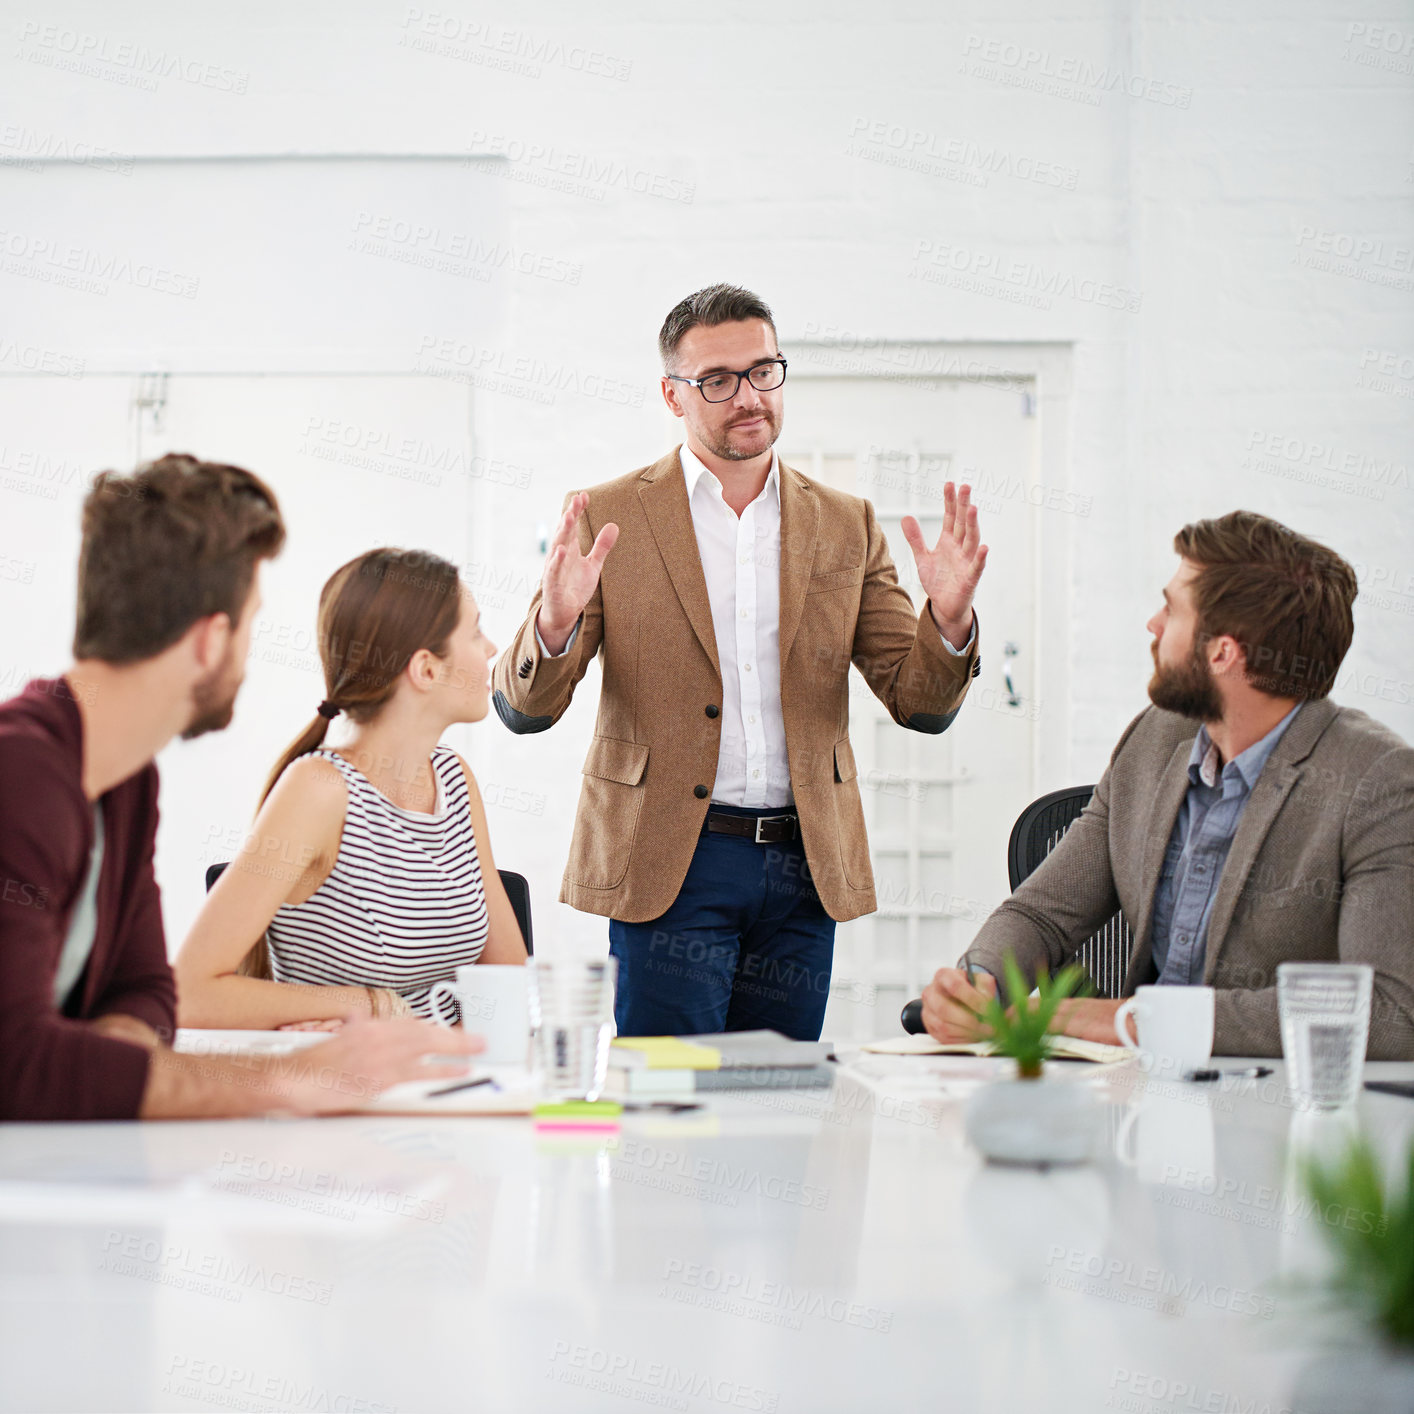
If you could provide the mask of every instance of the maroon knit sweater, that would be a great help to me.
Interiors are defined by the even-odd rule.
[[[0,704],[0,1120],[111,1120],[137,1117],[150,1059],[142,1046],[96,1034],[86,1022],[112,1012],[143,1020],[169,1043],[175,1027],[175,984],[167,958],[153,855],[157,822],[158,772],[152,762],[101,796],[106,845],[97,894],[96,936],[91,956],[62,1011],[53,1006],[54,979],[70,916],[85,874],[93,842],[93,808],[82,792],[82,719],[65,679],[34,679],[19,696]]]

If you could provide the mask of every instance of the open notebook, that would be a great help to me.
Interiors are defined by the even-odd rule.
[[[867,1043],[861,1048],[866,1052],[890,1055],[950,1055],[987,1056],[992,1054],[991,1042],[961,1043],[942,1043],[925,1034],[909,1034],[905,1036]],[[1058,1035],[1055,1039],[1054,1056],[1058,1059],[1087,1061],[1103,1064],[1119,1063],[1132,1058],[1134,1053],[1123,1047]]]

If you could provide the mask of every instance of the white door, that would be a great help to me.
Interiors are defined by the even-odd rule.
[[[1037,421],[1030,389],[1011,380],[1003,386],[967,379],[791,378],[780,455],[800,471],[872,501],[904,584],[921,610],[923,599],[911,552],[900,530],[901,516],[916,515],[930,544],[940,532],[944,481],[970,482],[989,559],[977,599],[983,666],[955,723],[939,737],[910,732],[894,723],[857,673],[851,673],[851,732],[877,882],[878,913],[839,927],[826,1035],[844,1039],[897,1034],[900,1005],[919,991],[935,969],[956,960],[987,915],[1009,892],[1005,855],[1011,824],[1035,793],[1036,723],[1041,710],[1036,633],[1036,512],[1027,491],[1038,483]]]
[[[324,694],[316,636],[317,594],[330,573],[346,560],[378,544],[432,550],[468,571],[475,563],[473,501],[486,491],[473,450],[470,388],[443,378],[385,375],[175,376],[7,379],[0,383],[0,508],[0,609],[5,651],[0,696],[12,696],[30,676],[63,670],[72,638],[80,503],[94,472],[107,468],[129,472],[136,463],[174,450],[242,465],[267,480],[279,499],[289,534],[284,553],[262,570],[263,608],[254,628],[245,684],[231,728],[193,742],[175,743],[161,754],[162,814],[156,858],[170,949],[176,950],[201,904],[205,866],[228,859],[241,844],[266,775],[281,750],[308,723]],[[473,743],[459,727],[447,739],[474,762]]]

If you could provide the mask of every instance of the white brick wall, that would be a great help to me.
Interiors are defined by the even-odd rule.
[[[1095,776],[1123,722],[1142,704],[1148,658],[1143,623],[1171,567],[1170,536],[1184,520],[1247,505],[1328,540],[1362,568],[1357,638],[1340,696],[1414,738],[1414,137],[1414,4],[1271,3],[1099,4],[788,3],[775,7],[666,8],[609,0],[594,7],[483,5],[437,10],[359,0],[293,6],[262,0],[225,10],[151,3],[117,12],[94,1],[13,7],[2,77],[8,121],[135,155],[501,150],[511,235],[522,246],[583,264],[577,286],[526,279],[507,286],[502,346],[649,385],[641,410],[581,398],[550,411],[510,399],[479,399],[478,451],[536,469],[530,490],[489,489],[476,534],[505,572],[538,573],[534,524],[552,520],[563,493],[654,458],[671,431],[655,405],[654,334],[665,310],[687,291],[719,278],[751,285],[772,301],[786,347],[815,323],[891,339],[1056,342],[1075,346],[1070,464],[1046,472],[1094,499],[1089,518],[1043,515],[1043,535],[1062,538],[1072,567],[1068,596],[1048,606],[1049,634],[1067,644],[1072,704],[1063,748],[1042,759],[1043,787]],[[499,857],[527,867],[547,930],[593,698],[588,691],[553,734],[514,740],[493,722],[467,739],[483,770],[546,796],[545,815],[493,811]],[[133,86],[129,42],[182,57],[152,92]],[[623,184],[582,176],[588,196],[550,188],[576,154],[629,173]],[[524,607],[512,602],[487,612],[493,635],[506,642]],[[601,924],[567,913],[554,926],[599,937]],[[28,138],[0,130],[0,150],[19,155]]]

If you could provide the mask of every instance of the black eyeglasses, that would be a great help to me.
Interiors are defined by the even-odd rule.
[[[746,378],[757,391],[770,391],[783,385],[786,376],[787,362],[784,356],[755,365],[750,369],[737,372],[722,371],[697,379],[666,374],[672,381],[681,381],[697,388],[706,401],[713,403],[729,401],[738,393],[741,378]]]

